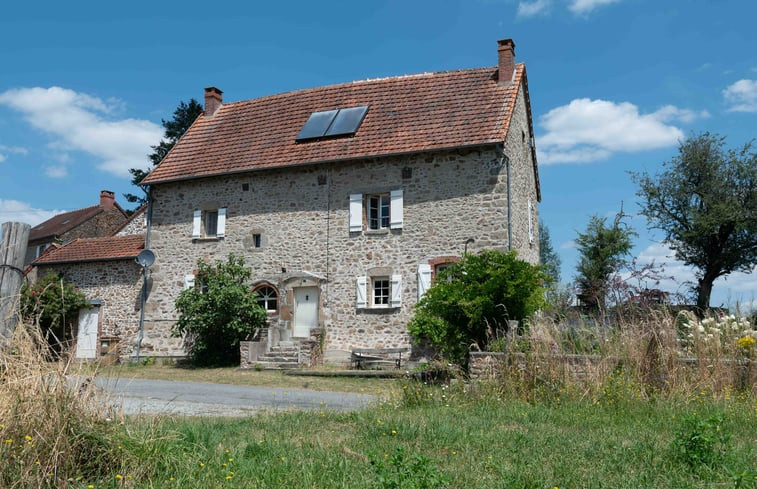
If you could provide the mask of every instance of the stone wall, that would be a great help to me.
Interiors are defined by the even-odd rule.
[[[157,257],[151,273],[155,285],[146,308],[146,327],[155,331],[168,330],[176,319],[173,302],[197,267],[196,260],[225,260],[230,252],[244,257],[253,272],[254,281],[269,283],[279,289],[279,325],[291,329],[294,318],[293,292],[299,287],[314,286],[318,289],[318,326],[324,330],[325,353],[360,348],[410,347],[410,340],[406,327],[418,297],[418,264],[428,264],[438,257],[462,256],[465,240],[474,238],[467,251],[474,253],[484,248],[506,250],[508,246],[507,200],[507,169],[500,151],[493,146],[376,159],[285,168],[156,185],[152,189],[154,200],[151,246]],[[538,241],[535,180],[522,90],[515,104],[515,113],[504,147],[510,162],[513,242],[522,259],[538,263]],[[349,232],[350,193],[375,194],[403,190],[403,224],[401,229]],[[400,307],[357,308],[357,277],[401,275],[401,303]],[[192,239],[193,213],[196,209],[211,210],[226,208],[225,237],[217,239]],[[534,241],[528,239],[528,200],[533,204],[532,221]],[[260,247],[255,247],[255,235],[260,235]],[[183,354],[177,342],[175,354]]]
[[[140,312],[140,297],[142,285],[141,267],[136,264],[133,259],[125,260],[47,265],[37,267],[40,278],[51,272],[61,274],[65,280],[72,283],[90,300],[98,304],[101,309],[98,338],[108,338],[112,342],[119,342],[120,356],[129,356],[134,346],[129,342],[135,340],[138,329]],[[146,337],[142,344],[143,353],[154,349]]]
[[[129,222],[120,230],[115,234],[118,236],[134,235],[139,234],[144,234],[146,231],[145,209],[141,210],[143,211],[138,212],[131,216]]]

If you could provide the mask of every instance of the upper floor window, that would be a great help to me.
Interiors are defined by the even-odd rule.
[[[369,195],[366,197],[367,203],[367,214],[368,228],[373,230],[390,228],[390,197],[388,193],[387,194],[373,195]]]
[[[192,235],[193,239],[210,238],[221,238],[225,237],[226,208],[217,208],[219,209],[197,210],[194,211],[193,224],[193,231]]]
[[[403,228],[403,189],[384,193],[364,194],[351,194],[349,208],[349,232],[360,232],[367,230],[399,229]]]

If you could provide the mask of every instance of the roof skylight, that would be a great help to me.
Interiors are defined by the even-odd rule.
[[[349,135],[355,134],[362,122],[368,110],[369,106],[359,106],[355,107],[336,109],[325,111],[313,112],[308,119],[295,140],[299,141],[338,136]]]

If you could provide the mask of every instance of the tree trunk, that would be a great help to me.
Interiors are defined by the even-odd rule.
[[[710,308],[710,299],[714,280],[719,276],[711,272],[705,272],[701,279],[698,280],[697,295],[697,303],[698,313],[701,317]]]
[[[28,224],[13,222],[2,223],[2,241],[0,245],[0,350],[4,347],[12,336],[18,320],[20,292],[23,279],[23,268],[30,228]]]

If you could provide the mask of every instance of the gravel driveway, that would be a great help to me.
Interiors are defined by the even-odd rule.
[[[376,400],[376,396],[364,394],[316,391],[300,389],[291,389],[192,382],[98,377],[94,382],[104,390],[111,404],[118,408],[123,407],[124,414],[167,414],[193,416],[247,416],[263,411],[288,410],[353,410],[362,408]]]

